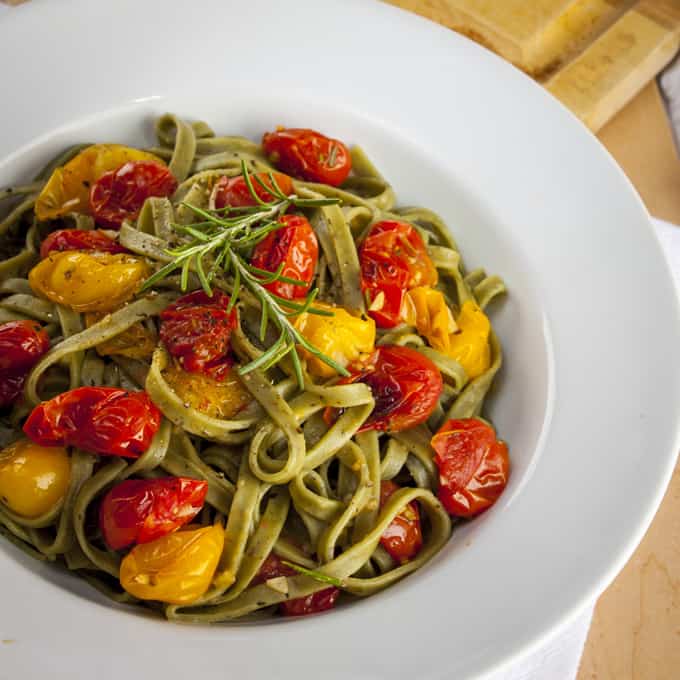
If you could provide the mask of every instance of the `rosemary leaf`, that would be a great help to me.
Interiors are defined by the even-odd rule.
[[[300,199],[295,195],[285,196],[271,171],[267,175],[272,185],[268,186],[257,174],[252,176],[243,160],[242,174],[255,205],[243,207],[228,207],[217,210],[206,210],[185,202],[181,204],[196,215],[200,220],[190,225],[171,224],[172,229],[180,236],[180,242],[164,252],[172,259],[146,280],[140,290],[145,291],[180,268],[180,287],[185,292],[189,285],[189,274],[194,269],[205,293],[212,296],[211,283],[219,276],[233,275],[233,282],[228,311],[232,311],[245,287],[260,303],[261,315],[259,333],[261,342],[265,340],[269,322],[273,323],[279,333],[277,339],[262,355],[239,369],[241,374],[257,369],[267,370],[291,353],[292,366],[300,387],[304,387],[303,383],[304,375],[298,348],[300,346],[342,375],[347,375],[347,371],[309,342],[296,330],[290,319],[303,313],[333,316],[332,312],[313,307],[319,291],[315,287],[295,301],[277,295],[268,289],[269,284],[279,282],[307,288],[309,283],[283,275],[283,263],[273,272],[255,267],[247,261],[254,246],[284,224],[278,220],[290,206],[307,207],[337,204],[339,200],[334,198]],[[265,201],[257,194],[253,180],[273,198],[270,202]]]
[[[282,564],[287,566],[300,573],[320,582],[329,584],[341,588],[345,586],[342,580],[334,577],[329,576],[318,571],[312,570],[290,562],[286,560],[282,560]]]

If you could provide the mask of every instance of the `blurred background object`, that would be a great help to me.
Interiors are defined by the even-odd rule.
[[[569,108],[592,130],[597,132],[670,62],[680,46],[680,0],[389,0],[393,4],[431,18],[473,39],[494,51],[536,79]]]

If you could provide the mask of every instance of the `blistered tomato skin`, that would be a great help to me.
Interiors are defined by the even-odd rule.
[[[396,562],[402,564],[410,560],[417,555],[422,546],[422,535],[419,510],[416,502],[412,501],[398,514],[383,533],[380,540],[381,544]],[[381,481],[380,506],[384,506],[388,500],[400,487],[392,481],[385,480]]]
[[[341,591],[335,585],[304,597],[288,600],[281,603],[279,607],[281,614],[285,616],[303,616],[318,613],[333,608]],[[249,585],[256,586],[278,577],[292,577],[297,576],[298,572],[283,563],[276,553],[271,552],[261,566],[258,572]]]
[[[172,532],[191,521],[202,508],[209,487],[206,481],[180,477],[169,477],[145,480],[137,479],[126,480],[115,486],[106,494],[100,506],[100,527],[105,541],[112,550],[119,550],[134,543],[138,544],[147,543]]]
[[[39,517],[52,509],[65,497],[70,481],[70,459],[65,447],[43,447],[27,439],[20,439],[0,451],[0,505],[4,504],[15,513],[26,518]]]
[[[287,299],[304,298],[307,294],[314,276],[318,259],[318,240],[311,226],[305,217],[297,215],[284,215],[277,220],[285,226],[271,232],[255,247],[251,260],[253,266],[269,272],[275,272],[283,264],[281,275],[302,282],[306,285],[297,285],[277,280],[264,286],[275,294]]]
[[[95,346],[97,353],[101,356],[121,356],[133,359],[150,359],[157,345],[156,335],[143,322],[137,322],[124,331],[117,335]],[[85,323],[88,328],[100,321],[107,315],[103,313],[91,312],[85,314]]]
[[[489,367],[491,363],[489,340],[491,325],[488,318],[474,301],[466,301],[462,306],[459,314],[456,320],[458,327],[457,331],[450,336],[449,343],[446,353],[462,365],[471,380],[483,374]]]
[[[36,200],[35,209],[37,218],[42,221],[56,218],[71,213],[89,214],[90,210],[89,199],[91,188],[101,176],[120,167],[130,161],[147,160],[163,165],[163,161],[150,153],[116,144],[96,144],[86,148],[63,166],[55,169]]]
[[[146,199],[152,197],[167,197],[174,193],[178,185],[177,181],[166,166],[157,162],[148,160],[129,161],[116,169],[101,176],[92,187],[90,195],[90,210],[98,225],[106,228],[119,230],[124,220],[135,221]]]
[[[160,426],[161,414],[145,392],[129,392],[120,388],[104,387],[81,387],[63,393],[35,407],[24,424],[24,432],[33,441],[43,446],[74,446],[93,453],[135,458],[146,451]]]
[[[274,164],[282,171],[296,178],[338,186],[344,182],[351,170],[352,164],[351,155],[346,145],[339,140],[333,139],[313,130],[292,128],[279,128],[274,132],[264,134],[262,142],[264,150]]]
[[[115,310],[134,296],[150,272],[148,265],[140,258],[124,254],[116,254],[96,252],[67,251],[51,253],[29,272],[29,284],[35,293],[51,301],[68,307],[78,312],[107,312]]]
[[[21,393],[26,378],[31,369],[49,349],[50,343],[48,335],[37,322],[29,320],[19,320],[5,323],[0,326],[0,408],[7,406],[14,402]]]
[[[230,298],[220,291],[214,291],[212,298],[202,291],[196,291],[181,297],[165,309],[161,314],[160,338],[171,355],[177,359],[184,370],[189,372],[204,373],[218,380],[226,377],[233,363],[230,351],[230,339],[232,331],[237,327],[238,321],[236,310],[227,311]]]
[[[405,303],[402,316],[405,323],[415,327],[420,335],[425,336],[433,348],[444,353],[448,353],[451,343],[450,338],[458,329],[457,325],[449,308],[443,294],[439,291],[428,286],[414,288],[408,291],[405,296]]]
[[[155,600],[171,604],[183,605],[192,603],[204,594],[210,586],[224,546],[224,529],[218,524],[213,526],[197,528],[191,525],[150,542],[135,546],[123,559],[120,568],[120,583],[125,590],[137,598],[145,600]]]
[[[45,259],[51,252],[76,251],[96,251],[117,254],[128,253],[129,251],[101,230],[64,229],[51,232],[41,244],[40,255],[41,259]]]
[[[368,361],[350,366],[351,375],[340,380],[337,384],[349,384],[361,381],[370,387],[375,401],[375,405],[372,413],[361,427],[360,432],[372,430],[398,432],[415,426],[426,421],[432,413],[441,395],[443,384],[441,374],[433,362],[415,350],[407,347],[384,345],[378,347]],[[333,423],[337,417],[337,409],[328,408],[323,415],[327,423]]]
[[[282,615],[291,617],[296,616],[304,616],[318,613],[332,609],[335,605],[340,594],[340,590],[334,586],[318,591],[307,596],[282,602],[280,608]]]
[[[163,372],[163,377],[170,387],[185,404],[211,417],[221,419],[229,419],[233,417],[252,401],[252,396],[237,377],[234,368],[227,368],[219,373],[219,379],[203,372],[189,372],[181,368],[176,361],[172,361]]]
[[[435,453],[434,461],[440,473],[438,497],[450,515],[468,518],[474,517],[487,509],[496,502],[504,490],[508,480],[510,469],[507,445],[497,439],[493,429],[485,423],[475,418],[448,420],[432,438],[431,445]]]
[[[428,253],[421,236],[413,226],[405,222],[389,220],[375,223],[360,246],[359,251],[362,290],[367,300],[368,313],[380,328],[392,328],[403,321],[402,314],[405,293],[410,289],[422,286],[434,286],[438,279],[437,271]]]
[[[304,312],[295,318],[294,325],[303,337],[322,352],[343,367],[359,359],[361,355],[373,352],[376,334],[375,325],[372,319],[355,317],[347,312],[344,308],[315,302],[314,308],[327,312],[333,316],[324,316]],[[307,367],[310,374],[322,377],[331,377],[337,374],[335,370],[302,348],[301,353],[307,360]]]
[[[253,197],[243,176],[221,177],[215,186],[213,197],[215,206],[218,210],[228,207],[248,207],[258,205]],[[263,187],[260,182],[270,189],[274,188],[267,173],[250,174],[251,184],[257,196],[264,202],[271,202],[278,199]],[[280,191],[287,196],[293,193],[292,179],[283,173],[273,172],[274,182]]]

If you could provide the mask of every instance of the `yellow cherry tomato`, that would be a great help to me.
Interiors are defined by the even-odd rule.
[[[185,404],[214,418],[227,419],[233,417],[252,400],[250,393],[245,389],[232,370],[227,373],[223,380],[217,380],[203,373],[188,372],[184,370],[173,361],[163,372],[163,376],[168,384]]]
[[[316,302],[313,307],[326,311],[332,312],[334,316],[321,316],[314,314],[304,313],[295,318],[294,326],[304,338],[326,355],[344,367],[350,363],[359,359],[362,354],[373,352],[376,333],[374,319],[351,316],[344,308]],[[336,371],[316,357],[302,349],[301,353],[307,358],[307,367],[310,374],[322,377],[331,377],[336,375]]]
[[[224,546],[224,530],[220,524],[204,527],[189,526],[150,542],[135,546],[123,559],[120,568],[120,583],[125,590],[137,598],[145,600],[155,600],[177,605],[188,604],[197,599],[207,591],[210,585]]]
[[[114,310],[133,297],[143,281],[150,273],[148,265],[140,258],[124,254],[115,254],[96,252],[65,251],[51,253],[29,272],[29,283],[34,292],[52,301],[69,307],[78,312],[106,312]]]
[[[430,287],[418,287],[408,291],[405,296],[405,300],[402,312],[402,317],[408,325],[414,326],[421,335],[425,336],[433,348],[445,353],[450,350],[450,337],[458,328],[451,312],[442,293]]]
[[[20,439],[0,451],[0,501],[17,514],[29,518],[39,517],[54,507],[65,495],[69,485],[71,464],[67,450],[62,447],[43,447],[27,439]]]
[[[117,169],[129,161],[149,160],[166,165],[161,159],[150,153],[116,144],[98,144],[86,148],[63,166],[55,169],[36,200],[35,211],[38,220],[49,220],[73,212],[90,214],[89,200],[90,188],[103,174]]]
[[[476,378],[487,370],[490,365],[490,357],[489,336],[491,328],[488,318],[474,301],[466,301],[461,307],[460,313],[456,319],[458,330],[449,337],[450,344],[447,354],[456,360],[462,365],[470,379]]]
[[[141,322],[137,322],[126,330],[110,339],[97,345],[95,349],[100,356],[122,356],[133,359],[148,359],[152,355],[157,343],[155,335]],[[85,323],[88,328],[104,318],[105,314],[98,312],[93,312],[85,314]]]

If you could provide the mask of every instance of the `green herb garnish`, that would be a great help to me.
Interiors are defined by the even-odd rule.
[[[244,286],[258,299],[261,307],[260,342],[264,341],[269,321],[280,331],[277,340],[258,358],[238,369],[241,375],[256,369],[266,370],[290,355],[297,380],[301,388],[305,385],[297,345],[299,345],[343,376],[349,375],[346,369],[311,344],[295,329],[290,319],[305,312],[326,316],[333,316],[329,312],[312,307],[318,293],[318,288],[311,288],[304,300],[296,301],[285,299],[269,291],[265,286],[276,281],[302,286],[307,283],[282,275],[283,262],[276,272],[265,271],[252,266],[248,261],[252,248],[270,233],[285,226],[276,220],[291,206],[301,208],[331,205],[340,202],[337,198],[305,199],[283,193],[271,172],[267,174],[271,185],[267,186],[256,174],[253,179],[275,198],[271,201],[264,201],[257,193],[246,165],[242,160],[242,173],[248,189],[257,205],[249,207],[228,207],[214,211],[202,209],[185,202],[181,204],[203,219],[191,225],[171,224],[173,230],[182,237],[182,244],[164,252],[173,258],[146,280],[140,290],[146,290],[179,269],[181,291],[187,291],[190,271],[194,270],[206,294],[212,296],[212,283],[217,275],[231,276],[233,281],[229,310],[233,309]]]
[[[344,586],[343,581],[337,578],[329,576],[320,572],[303,567],[282,559],[282,563],[300,573],[320,582],[329,584],[341,588]]]

